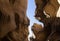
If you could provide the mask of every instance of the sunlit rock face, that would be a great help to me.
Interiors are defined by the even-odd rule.
[[[56,17],[60,17],[60,7],[59,5],[59,9],[58,9]],[[60,4],[60,0],[57,0],[59,4]]]
[[[47,12],[45,13],[51,16],[49,17],[56,17],[57,12],[59,8],[59,4],[57,0],[35,0],[36,5],[36,9],[35,13],[36,15],[35,16],[36,18],[39,17],[41,18],[41,20],[45,18],[46,18],[46,16],[43,11]]]
[[[59,4],[57,0],[35,0],[35,3],[36,3],[36,10],[35,10],[35,16],[37,20],[39,20],[39,21],[44,23],[44,28],[42,28],[41,24],[40,26],[37,26],[37,25],[39,25],[38,23],[37,25],[36,24],[34,24],[32,29],[35,35],[36,35],[36,39],[32,39],[32,41],[60,41],[60,35],[59,34],[60,34],[60,26],[59,25],[60,25],[60,22],[59,22],[60,21],[60,17],[55,16],[57,15],[57,11],[59,10]],[[43,30],[40,30],[43,29]],[[38,28],[40,28],[38,29]],[[36,25],[36,26],[35,26]]]
[[[34,23],[33,27],[32,25],[32,30],[34,33],[36,37],[35,39],[30,39],[33,41],[46,41],[48,34],[47,32],[49,32],[43,28],[42,25]]]
[[[27,5],[27,0],[0,0],[0,41],[29,41],[27,40],[28,34],[28,32],[29,20],[26,15]]]

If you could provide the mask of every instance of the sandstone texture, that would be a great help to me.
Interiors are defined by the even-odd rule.
[[[59,23],[60,19],[60,18],[51,18],[44,20],[43,24],[44,22],[44,27],[42,27],[42,25],[36,23],[32,26],[32,30],[34,33],[36,37],[35,39],[30,39],[33,41],[49,41],[47,40],[52,41],[56,41],[60,40],[60,21]]]
[[[35,14],[35,18],[44,24],[44,27],[43,27],[40,25],[35,23],[32,27],[32,29],[34,33],[36,36],[36,38],[34,39],[30,39],[33,41],[60,41],[60,18],[58,17],[56,17],[57,11],[59,7],[59,5],[57,1],[58,0],[35,0],[36,7]],[[47,17],[48,14],[50,17]],[[44,13],[44,11],[45,11],[45,12]],[[46,14],[47,14],[47,15],[46,16]]]
[[[36,9],[35,13],[36,15],[35,16],[36,18],[40,17],[42,19],[46,18],[46,15],[44,13],[45,10],[46,14],[47,14],[51,17],[56,17],[56,14],[59,7],[59,2],[58,4],[57,0],[35,0],[36,5]]]
[[[27,4],[27,0],[0,0],[0,41],[29,41],[27,40],[28,34],[28,30],[29,22],[30,22],[27,16],[26,17]]]
[[[32,27],[32,31],[33,31],[36,37],[35,39],[32,39],[32,41],[45,41],[48,35],[46,30],[43,29],[45,28],[41,27],[43,26],[35,23]]]

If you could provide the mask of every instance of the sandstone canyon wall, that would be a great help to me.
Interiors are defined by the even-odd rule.
[[[0,41],[29,41],[27,40],[28,34],[28,30],[29,22],[30,22],[26,15],[27,5],[27,0],[0,0]]]
[[[41,22],[45,23],[44,24],[44,27],[41,27],[43,26],[35,23],[32,27],[32,29],[33,31],[36,36],[36,38],[34,39],[30,39],[33,41],[60,41],[60,34],[59,36],[60,32],[60,25],[59,27],[60,23],[60,18],[58,17],[56,17],[57,12],[59,7],[59,5],[57,1],[58,0],[35,0],[36,6],[35,14],[35,18]]]

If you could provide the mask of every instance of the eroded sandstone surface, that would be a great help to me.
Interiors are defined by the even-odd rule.
[[[35,0],[36,6],[35,14],[35,18],[44,24],[44,27],[42,27],[42,26],[38,24],[34,24],[32,27],[33,32],[35,33],[36,37],[35,39],[30,39],[33,41],[60,41],[60,34],[59,36],[60,32],[60,18],[58,17],[56,17],[59,6],[59,2],[58,4],[57,0]]]
[[[29,41],[27,40],[28,34],[28,32],[29,20],[26,15],[27,5],[27,0],[0,0],[0,41]]]
[[[42,26],[42,25],[34,23],[34,26],[33,24],[32,29],[36,37],[35,39],[32,39],[32,41],[45,41],[47,37],[47,34],[48,36],[46,29],[45,31],[43,27]]]
[[[35,17],[37,18],[40,17],[42,19],[46,18],[46,15],[44,13],[45,10],[46,14],[47,14],[51,17],[56,17],[56,14],[59,7],[59,4],[57,0],[35,0],[36,6],[36,10],[35,15],[36,13]]]
[[[59,23],[60,19],[60,18],[52,18],[48,19],[44,20],[44,22],[43,22],[45,26],[43,28],[42,25],[38,24],[35,23],[32,27],[32,29],[36,37],[35,39],[30,39],[33,41],[49,41],[47,40],[52,41],[56,41],[60,40],[60,34],[59,36],[60,32],[60,21]],[[46,21],[48,20],[48,22]]]

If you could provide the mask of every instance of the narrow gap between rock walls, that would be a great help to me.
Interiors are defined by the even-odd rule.
[[[27,11],[27,15],[30,21],[30,25],[28,27],[29,34],[28,37],[28,41],[30,41],[30,39],[31,37],[35,39],[36,37],[32,30],[32,27],[34,23],[41,24],[43,27],[43,23],[39,22],[36,18],[35,20],[34,14],[35,16],[35,10],[36,6],[35,5],[35,0],[28,0],[28,6]]]

